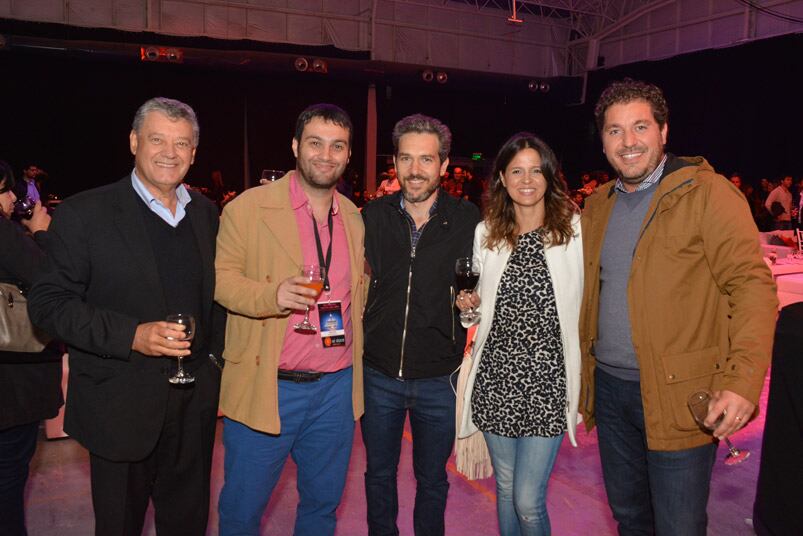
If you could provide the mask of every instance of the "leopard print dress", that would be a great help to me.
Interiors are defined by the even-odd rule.
[[[480,430],[504,437],[554,437],[566,432],[566,381],[561,333],[553,287],[546,262],[542,232],[536,230],[520,236],[516,247],[509,259],[498,288],[492,325],[482,353],[471,401],[473,421]]]

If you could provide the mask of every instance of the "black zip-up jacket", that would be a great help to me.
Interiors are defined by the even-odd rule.
[[[482,219],[475,204],[451,196],[439,189],[436,212],[424,227],[414,252],[411,247],[412,229],[400,205],[400,192],[383,197],[366,205],[362,212],[365,224],[365,253],[371,272],[371,282],[363,319],[365,336],[364,361],[373,368],[389,376],[410,379],[435,377],[450,374],[460,365],[466,340],[466,332],[459,322],[459,311],[454,307],[455,291],[455,262],[459,257],[471,257],[475,225]]]

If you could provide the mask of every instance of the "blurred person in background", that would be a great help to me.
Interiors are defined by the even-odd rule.
[[[770,192],[764,203],[768,211],[773,215],[774,230],[790,230],[792,217],[792,204],[793,198],[791,190],[793,182],[793,177],[788,175],[783,177],[778,186]]]
[[[395,173],[394,174],[386,173],[382,173],[380,176],[381,182],[375,193],[375,197],[380,197],[394,193],[402,189]]]

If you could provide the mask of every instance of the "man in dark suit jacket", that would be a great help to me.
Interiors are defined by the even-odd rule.
[[[182,102],[157,97],[142,105],[135,116],[129,144],[135,159],[135,170],[118,182],[76,195],[60,204],[50,229],[49,269],[31,290],[29,308],[33,323],[70,345],[70,376],[64,430],[89,450],[96,534],[140,534],[149,498],[154,502],[157,533],[161,535],[205,534],[209,500],[209,484],[220,374],[212,359],[222,350],[224,313],[214,302],[214,259],[218,217],[217,208],[201,195],[187,190],[181,183],[193,161],[198,141],[198,122],[192,109]],[[169,313],[192,313],[197,323],[194,341],[184,340],[184,326],[164,321]],[[176,357],[184,357],[184,368],[195,377],[195,382],[176,386],[167,380],[176,372]]]

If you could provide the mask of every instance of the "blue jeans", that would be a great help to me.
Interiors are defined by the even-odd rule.
[[[413,439],[413,466],[417,483],[414,512],[414,531],[417,536],[436,536],[444,534],[444,515],[449,484],[445,466],[452,451],[455,435],[455,396],[449,376],[422,379],[402,380],[394,379],[366,366],[364,375],[365,413],[360,424],[366,451],[367,465],[365,480],[369,536],[394,536],[400,534],[396,525],[398,513],[397,472],[405,419],[408,409]]]
[[[604,481],[610,507],[619,526],[619,535],[705,536],[707,523],[706,511],[711,475],[716,452],[716,444],[675,451],[655,451],[647,448],[642,402],[639,382],[621,380],[597,368],[595,374],[595,412]]]
[[[36,449],[39,421],[15,426],[0,430],[0,534],[8,536],[26,536],[24,509],[24,492],[29,473],[29,465]]]
[[[497,510],[499,522],[500,536],[547,536],[552,533],[546,506],[546,498],[548,481],[556,459],[563,436],[549,437],[529,437],[509,438],[485,432],[484,436],[491,457],[495,475],[497,494]]]
[[[224,471],[225,481],[219,500],[220,536],[258,535],[262,515],[289,454],[297,465],[297,484],[299,496],[294,532],[295,536],[318,536],[333,535],[336,523],[335,513],[343,492],[353,440],[354,423],[352,403],[353,369],[348,368],[341,371],[323,376],[320,381],[306,383],[278,380],[278,399],[282,433],[275,435],[258,432],[236,421],[226,418],[223,441],[225,449]]]

